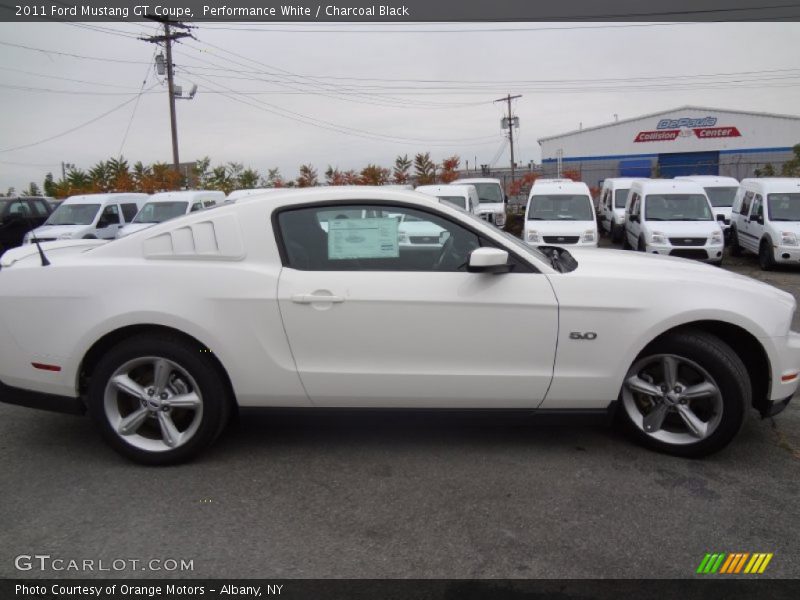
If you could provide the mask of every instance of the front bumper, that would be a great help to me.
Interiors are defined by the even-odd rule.
[[[20,406],[56,412],[78,415],[82,415],[86,413],[86,406],[81,398],[75,398],[27,390],[9,386],[0,381],[0,402]]]
[[[716,263],[722,261],[724,244],[700,246],[682,246],[651,244],[646,244],[646,252],[650,253],[687,258],[704,262],[709,262]]]
[[[787,264],[800,262],[800,246],[782,246],[774,246],[774,257],[776,262],[785,263]]]

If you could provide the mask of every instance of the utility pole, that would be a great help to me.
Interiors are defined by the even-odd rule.
[[[140,40],[158,44],[164,43],[166,54],[166,70],[168,86],[173,162],[173,167],[176,172],[179,172],[179,159],[177,125],[175,106],[175,89],[173,77],[172,48],[172,41],[186,37],[192,37],[190,33],[186,32],[171,32],[170,26],[187,29],[190,27],[179,22],[172,21],[165,17],[161,17],[153,15],[146,15],[147,18],[163,24],[164,28],[164,35],[143,38],[139,38]]]
[[[505,98],[501,98],[494,101],[495,102],[507,102],[507,118],[503,120],[504,124],[507,122],[510,145],[511,175],[512,186],[515,180],[515,167],[514,146],[513,129],[515,125],[518,126],[519,122],[518,118],[512,117],[511,102],[514,99],[521,98],[521,95],[517,95],[511,96],[509,93]]]

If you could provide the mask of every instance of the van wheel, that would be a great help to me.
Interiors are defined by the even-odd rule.
[[[214,361],[196,346],[169,334],[150,334],[130,338],[111,349],[98,364],[92,374],[88,391],[89,410],[106,442],[120,454],[137,462],[150,465],[174,464],[191,459],[212,443],[221,432],[228,418],[231,401]]]
[[[646,252],[646,246],[643,238],[639,238],[637,247],[637,251],[644,252]]]
[[[616,224],[612,223],[611,228],[611,239],[613,243],[620,243],[621,239],[624,234],[624,229],[620,226]]]
[[[767,271],[771,270],[775,267],[775,262],[773,253],[771,240],[768,237],[761,242],[759,249],[759,265],[762,270]]]
[[[623,231],[622,248],[624,250],[628,250],[632,249],[629,242],[627,234],[628,233]]]
[[[84,238],[81,239],[89,240],[96,239],[98,238],[94,235],[92,234],[88,234],[82,237]]]
[[[730,252],[732,256],[737,257],[742,256],[742,248],[739,243],[738,234],[736,228],[732,226],[730,233]]]
[[[622,404],[619,416],[625,429],[640,443],[659,451],[683,457],[701,457],[720,450],[732,440],[742,425],[747,408],[751,403],[751,389],[749,375],[741,359],[725,342],[715,336],[699,331],[686,330],[669,334],[646,348],[636,359],[626,375],[620,395]]]

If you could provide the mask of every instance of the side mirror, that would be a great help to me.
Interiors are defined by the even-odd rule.
[[[508,197],[506,193],[504,193],[503,196],[503,200],[504,204],[508,204]]]
[[[764,219],[763,215],[758,215],[756,218],[757,223],[761,224],[762,226],[764,223]]]
[[[725,215],[723,214],[717,214],[716,216],[716,220],[722,222],[726,221],[725,220]]]
[[[639,219],[638,215],[632,214],[628,216],[628,221],[633,222],[639,222]]]
[[[500,249],[488,247],[483,247],[475,250],[469,255],[468,272],[482,272],[499,274],[500,273],[506,273],[510,271],[512,266],[508,264],[508,252]]]

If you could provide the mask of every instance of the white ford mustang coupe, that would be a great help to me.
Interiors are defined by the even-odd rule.
[[[608,250],[532,248],[472,215],[412,192],[375,188],[341,187],[276,192],[175,219],[115,241],[69,240],[15,248],[0,257],[0,400],[13,404],[91,415],[108,444],[127,457],[150,465],[188,460],[213,442],[237,407],[313,407],[517,409],[533,413],[614,413],[631,435],[652,448],[683,456],[702,456],[721,449],[735,436],[750,408],[765,416],[779,413],[796,391],[800,369],[800,335],[789,330],[796,304],[792,296],[755,280],[682,259]],[[403,221],[428,222],[440,237],[422,250],[399,242],[398,225]]]

